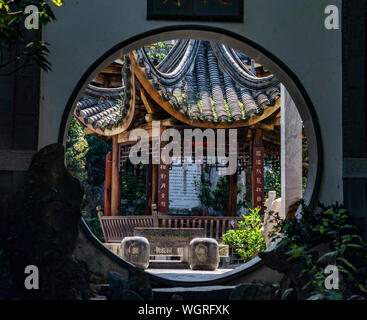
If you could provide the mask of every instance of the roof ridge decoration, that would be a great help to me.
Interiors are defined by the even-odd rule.
[[[195,60],[201,41],[193,40],[186,41],[182,40],[177,42],[171,50],[175,50],[173,54],[167,56],[159,65],[160,69],[153,65],[144,48],[144,47],[137,50],[139,58],[138,59],[139,66],[145,68],[146,74],[148,79],[154,79],[155,81],[160,83],[164,86],[174,86],[183,79],[192,66]],[[169,71],[164,73],[162,70]]]
[[[274,106],[280,94],[279,81],[272,75],[261,78],[255,76],[244,64],[237,53],[232,49],[220,44],[199,40],[179,40],[163,60],[158,65],[154,66],[144,49],[137,50],[137,59],[139,67],[143,69],[147,79],[152,81],[153,88],[161,94],[163,100],[170,102],[176,111],[184,113],[187,118],[193,120],[198,120],[202,122],[211,121],[215,124],[223,122],[232,123],[236,121],[248,121],[252,115],[261,115],[266,107]]]
[[[236,83],[240,86],[246,87],[253,90],[262,90],[279,85],[279,81],[275,77],[274,75],[270,75],[266,77],[260,78],[252,74],[242,62],[237,54],[233,49],[226,46],[222,44],[211,42],[210,44],[217,58],[218,63],[223,71],[229,74]]]

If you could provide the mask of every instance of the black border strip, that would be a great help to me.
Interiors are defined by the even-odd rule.
[[[153,2],[151,0],[147,0],[147,13],[146,11],[147,20],[153,20],[176,21],[189,21],[212,22],[216,22],[239,23],[244,23],[244,0],[240,0],[237,4],[238,15],[218,15],[192,14],[188,14],[182,13],[184,14],[172,13],[161,13],[163,14],[155,13],[151,13],[155,10]],[[200,0],[193,0],[198,1]]]
[[[310,201],[310,207],[314,207],[318,198],[321,182],[323,163],[323,150],[322,145],[321,132],[316,112],[311,100],[301,82],[289,67],[274,55],[258,44],[242,36],[230,31],[211,26],[191,25],[177,25],[173,26],[168,26],[148,31],[132,37],[117,44],[95,61],[85,72],[77,84],[69,98],[64,111],[59,129],[58,142],[63,144],[64,136],[68,117],[73,107],[76,98],[83,85],[91,73],[110,56],[122,48],[135,42],[160,33],[185,30],[190,31],[203,31],[216,33],[225,35],[243,42],[257,50],[280,67],[292,80],[303,97],[309,110],[311,116],[316,138],[317,148],[317,164],[315,184]],[[200,282],[191,283],[183,281],[174,281],[166,279],[150,274],[150,279],[161,287],[184,286],[214,285],[223,284],[242,277],[261,265],[256,265],[250,270],[243,270],[235,274],[218,279]],[[106,254],[113,257],[114,261],[123,266],[129,268],[133,266],[119,258],[106,248],[103,245],[99,240],[95,238],[88,227],[84,226],[82,229],[85,235],[99,248]]]

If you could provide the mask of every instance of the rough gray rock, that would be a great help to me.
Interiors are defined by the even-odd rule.
[[[116,272],[110,272],[108,276],[109,280],[108,299],[111,300],[153,300],[153,292],[149,280],[148,275],[144,273],[144,271],[137,269],[138,270],[131,271],[129,275],[129,280],[125,279],[122,275]]]
[[[108,300],[144,300],[137,293],[130,289],[130,287],[128,281],[122,277],[119,273],[115,272],[110,272],[108,276],[109,280],[109,285],[108,294],[107,296]]]
[[[103,201],[104,197],[104,187],[102,186],[95,186],[86,182],[84,182],[82,187],[83,189],[84,194],[83,199],[81,205],[81,212],[83,213],[83,217],[86,218],[91,218],[94,211],[96,207],[100,201]]]
[[[238,285],[233,289],[231,294],[229,300],[276,300],[275,290],[272,286],[259,283],[243,283]]]
[[[59,144],[53,144],[42,149],[33,157],[31,165],[26,175],[23,190],[17,194],[11,207],[13,211],[7,236],[11,241],[7,242],[7,250],[10,254],[11,271],[14,275],[14,279],[19,279],[19,290],[24,290],[24,268],[28,265],[35,265],[39,268],[40,276],[40,290],[20,291],[24,298],[35,299],[88,299],[89,287],[89,270],[85,264],[72,258],[72,253],[76,246],[78,231],[78,224],[80,220],[80,206],[82,194],[79,182],[70,175],[64,165],[64,147]]]
[[[148,274],[143,270],[139,268],[137,268],[129,271],[129,279],[128,281],[131,289],[138,293],[144,300],[152,300],[153,298],[153,293]]]
[[[291,266],[285,251],[282,249],[277,247],[272,250],[261,252],[259,252],[258,256],[259,256],[266,266],[281,273],[285,273],[290,270]]]

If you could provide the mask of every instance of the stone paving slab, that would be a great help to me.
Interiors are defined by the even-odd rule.
[[[171,280],[186,281],[204,281],[213,279],[225,273],[234,270],[232,269],[218,269],[214,271],[207,271],[201,270],[196,271],[189,269],[183,269],[179,270],[175,269],[148,269],[145,271]]]

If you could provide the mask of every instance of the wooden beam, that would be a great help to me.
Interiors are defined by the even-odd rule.
[[[273,122],[272,124],[275,126],[280,126],[281,125],[280,120],[281,120],[280,117],[277,117]]]
[[[154,109],[151,105],[150,102],[149,102],[144,89],[142,86],[140,89],[140,96],[146,109],[149,114],[153,114],[154,113]]]
[[[145,121],[149,123],[149,122],[156,121],[160,121],[162,118],[162,116],[158,114],[154,113],[146,113],[145,117]]]
[[[116,134],[114,137],[113,135],[112,152],[112,167],[111,190],[111,215],[114,216],[119,216],[120,214],[121,189],[120,180],[120,173],[118,168],[119,154],[118,137]]]
[[[255,128],[258,128],[269,131],[273,131],[274,129],[274,125],[270,124],[259,123],[255,125]]]
[[[269,137],[264,134],[263,139],[263,141],[269,142],[275,145],[279,145],[280,147],[280,141],[276,140],[272,139],[274,138]]]
[[[110,216],[111,214],[111,189],[112,169],[112,153],[110,152],[106,155],[105,174],[105,192],[104,211],[104,215],[106,216]]]
[[[90,129],[91,128],[86,127],[85,129],[84,127],[83,133],[86,135],[94,134],[95,132]]]
[[[193,127],[212,128],[229,128],[244,127],[251,126],[267,118],[279,110],[280,106],[280,99],[278,98],[276,102],[275,106],[265,108],[264,113],[260,116],[252,116],[249,121],[245,122],[240,120],[230,124],[223,122],[217,124],[207,121],[203,123],[197,120],[193,120],[186,118],[183,112],[178,111],[177,112],[169,102],[163,100],[159,92],[153,89],[152,81],[147,79],[143,70],[143,69],[138,66],[135,56],[132,56],[131,59],[133,71],[140,83],[144,88],[151,98],[163,108],[167,112],[180,121],[189,125]]]
[[[161,120],[161,126],[164,127],[174,127],[176,126],[178,121],[174,118],[172,116],[172,118]]]
[[[177,120],[174,118],[168,118],[170,119],[165,119],[161,120],[160,127],[160,133],[161,135],[164,129],[165,131],[165,127],[176,127],[177,125]],[[130,136],[131,131],[127,131],[120,133],[118,136],[118,143],[123,143],[130,142],[129,136]],[[141,129],[144,129],[148,134],[150,140],[153,136],[153,132],[151,124],[149,121],[148,125],[138,127]]]
[[[114,63],[113,63],[101,71],[101,73],[114,74],[118,75],[122,75],[122,70],[121,65]]]

